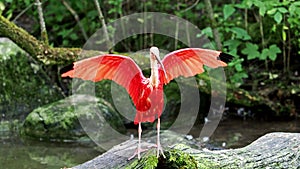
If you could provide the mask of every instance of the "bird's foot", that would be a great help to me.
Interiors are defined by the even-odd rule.
[[[158,159],[160,152],[165,159],[166,157],[165,156],[161,145],[158,145],[157,148],[157,157]]]
[[[149,148],[153,148],[153,147],[157,149],[157,159],[159,157],[160,153],[161,153],[164,158],[166,158],[163,151],[162,147],[159,143],[159,145],[155,144],[157,145],[152,145],[147,147]]]
[[[140,159],[140,153],[147,151],[149,150],[147,149],[137,148],[132,156],[127,159],[130,160],[134,158],[136,156],[138,156],[138,159]]]

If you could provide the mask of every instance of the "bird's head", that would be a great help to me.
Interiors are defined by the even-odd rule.
[[[156,47],[151,47],[150,50],[150,58],[153,62],[155,60],[160,61],[159,53],[159,49]]]
[[[161,61],[159,55],[159,49],[156,47],[154,46],[150,48],[150,58],[151,62],[155,61],[156,60],[158,64],[160,64],[162,69],[164,72],[166,79],[168,79],[167,76],[164,66]]]

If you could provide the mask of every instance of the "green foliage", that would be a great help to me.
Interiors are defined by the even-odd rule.
[[[250,43],[246,43],[246,48],[244,48],[241,52],[246,55],[247,55],[247,59],[249,60],[257,58],[259,55],[258,49],[258,45]]]
[[[223,9],[224,20],[225,20],[231,16],[236,10],[232,5],[225,5]]]
[[[109,4],[113,6],[113,7],[108,10],[108,14],[112,14],[113,13],[121,15],[122,13],[122,1],[124,0],[109,0],[108,3]]]
[[[235,57],[228,65],[232,74],[229,79],[234,84],[239,85],[243,84],[243,79],[248,78],[251,72],[247,72],[243,65],[245,64],[251,64],[251,62],[261,62],[267,66],[265,71],[269,71],[268,66],[270,62],[279,63],[283,60],[290,60],[292,59],[281,58],[288,55],[295,58],[296,57],[293,51],[299,53],[300,49],[300,24],[299,20],[300,16],[300,3],[296,1],[285,1],[281,2],[277,0],[244,0],[238,2],[234,1],[230,4],[226,4],[221,8],[215,8],[215,12],[216,18],[219,24],[218,28],[222,42],[223,50],[227,53]],[[212,27],[206,27],[202,33],[213,40],[212,31]],[[290,51],[282,48],[282,46],[293,50]],[[219,17],[219,15],[223,15],[223,17]],[[284,65],[288,63],[280,63]],[[296,47],[292,49],[292,46]],[[251,65],[253,68],[255,65]],[[293,38],[294,36],[298,38]]]

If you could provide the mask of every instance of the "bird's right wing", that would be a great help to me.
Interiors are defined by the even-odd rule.
[[[227,66],[227,64],[219,59],[219,56],[221,52],[213,50],[197,48],[185,48],[187,49],[182,49],[174,51],[166,55],[162,61],[163,66],[164,65],[166,72],[167,78],[163,78],[164,85],[168,83],[173,79],[180,76],[189,77],[204,72],[204,71],[203,65],[205,65],[212,68],[222,67]],[[164,76],[162,72],[160,76]]]
[[[138,66],[130,57],[120,55],[110,54],[106,54],[89,58],[76,62],[74,62],[73,70],[71,70],[63,74],[62,73],[62,77],[66,77],[68,76],[74,78],[80,78],[84,80],[89,80],[95,82],[100,81],[104,79],[112,80],[125,88],[131,97],[135,104],[141,93],[139,85],[142,85],[142,82],[145,78],[142,73],[141,69]]]

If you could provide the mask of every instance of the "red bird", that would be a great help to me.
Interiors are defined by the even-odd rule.
[[[94,82],[100,81],[104,79],[112,80],[126,89],[130,96],[136,108],[136,115],[134,120],[134,124],[138,124],[138,136],[139,138],[138,147],[132,158],[137,154],[139,160],[140,158],[140,152],[143,151],[140,146],[142,129],[140,124],[143,122],[153,122],[157,117],[157,158],[160,152],[164,156],[160,141],[160,117],[162,113],[164,104],[163,95],[163,86],[169,83],[173,79],[180,76],[189,77],[204,72],[203,65],[213,68],[227,66],[227,64],[218,59],[221,52],[212,50],[197,48],[188,48],[174,51],[166,55],[162,61],[160,60],[158,47],[151,47],[150,50],[151,74],[149,78],[146,78],[136,63],[129,57],[112,54],[106,54],[82,60],[74,63],[73,70],[67,72],[61,75],[64,77],[80,78],[86,80],[90,80]]]

